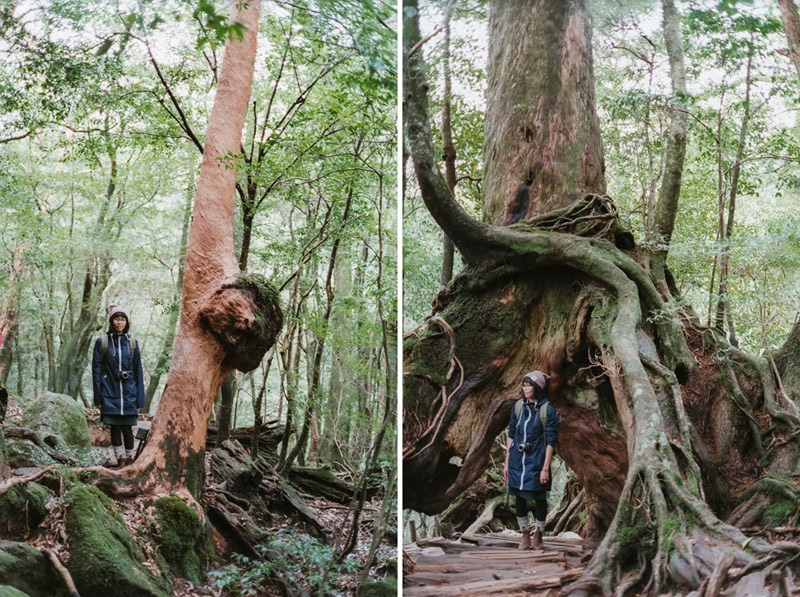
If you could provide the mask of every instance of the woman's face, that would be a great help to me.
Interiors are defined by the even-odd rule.
[[[114,329],[117,333],[121,333],[125,329],[127,322],[127,318],[122,315],[116,315],[112,320],[112,324]]]
[[[526,399],[531,399],[533,395],[534,391],[533,387],[529,382],[525,381],[524,381],[522,385],[522,390],[523,394]]]

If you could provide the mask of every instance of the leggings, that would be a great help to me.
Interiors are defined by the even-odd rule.
[[[133,449],[134,441],[132,430],[132,426],[128,425],[111,425],[111,440],[112,446],[121,446],[123,442],[121,436],[124,436],[124,447],[129,450]]]
[[[535,508],[534,513],[536,521],[545,521],[547,517],[547,502],[545,496],[540,499],[535,499]],[[515,506],[516,510],[516,516],[520,518],[526,517],[529,510],[528,502],[524,499],[517,497]]]

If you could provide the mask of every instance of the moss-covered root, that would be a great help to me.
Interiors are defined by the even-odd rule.
[[[66,527],[69,543],[70,560],[68,568],[81,595],[125,595],[133,597],[165,597],[172,594],[169,582],[165,576],[159,576],[143,565],[144,555],[128,530],[114,503],[96,488],[77,483],[66,495],[67,506]]]
[[[207,563],[211,555],[211,549],[206,526],[191,507],[179,497],[171,496],[158,499],[155,504],[154,511],[157,524],[154,533],[158,543],[158,550],[168,563],[172,572],[177,575],[191,580],[196,585],[201,584],[206,575]]]
[[[702,593],[712,585],[721,589],[743,581],[745,575],[752,594],[772,595],[783,569],[800,550],[800,546],[786,543],[770,544],[746,538],[740,530],[717,519],[704,502],[685,489],[678,476],[640,462],[632,463],[615,518],[581,579],[563,590],[564,595],[595,595],[660,594],[666,592],[687,593],[698,590]]]

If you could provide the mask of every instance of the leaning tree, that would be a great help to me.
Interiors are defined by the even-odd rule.
[[[559,433],[559,453],[585,488],[585,536],[599,544],[582,580],[572,588],[593,593],[632,589],[658,592],[673,587],[696,588],[712,576],[736,580],[750,573],[766,591],[773,581],[763,570],[780,574],[785,561],[799,553],[798,545],[750,540],[729,520],[754,522],[765,516],[764,506],[783,498],[796,502],[796,487],[778,478],[761,479],[767,470],[794,474],[800,447],[790,434],[798,428],[797,408],[786,395],[778,394],[768,365],[731,347],[717,331],[702,327],[690,311],[669,308],[677,293],[661,254],[653,255],[620,226],[614,201],[606,195],[603,147],[595,104],[590,15],[585,0],[557,2],[495,0],[490,8],[483,180],[483,221],[474,220],[458,205],[437,166],[438,153],[432,143],[416,0],[404,0],[404,96],[405,140],[425,206],[462,255],[466,267],[435,299],[433,312],[421,327],[406,337],[404,345],[404,506],[430,514],[439,513],[487,469],[492,441],[505,428],[524,373],[535,367],[552,373],[549,396],[564,418]],[[686,120],[671,128],[671,169],[680,171]],[[673,214],[681,177],[669,176],[672,187],[662,189],[666,211]],[[665,20],[674,34],[675,16],[671,0],[665,0]],[[662,240],[672,232],[668,216],[664,216]]]
[[[144,492],[189,493],[197,497],[205,477],[204,459],[207,424],[219,384],[234,369],[249,371],[255,369],[273,343],[283,323],[276,290],[260,276],[242,274],[237,263],[233,240],[234,197],[236,181],[235,157],[238,153],[251,90],[261,3],[257,0],[231,4],[231,23],[240,25],[240,37],[234,34],[227,42],[214,103],[204,144],[203,159],[196,191],[185,259],[180,321],[167,380],[145,448],[136,463],[118,471],[91,471],[102,475],[98,482],[117,495]]]

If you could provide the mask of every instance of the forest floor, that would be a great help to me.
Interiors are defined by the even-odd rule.
[[[267,565],[275,577],[289,576],[298,585],[314,595],[319,591],[319,574],[330,556],[332,545],[326,545],[307,531],[298,517],[280,513],[254,516],[254,520],[262,530],[277,542],[278,549],[284,556],[281,561]],[[240,580],[261,563],[233,554],[220,554],[221,550],[216,550],[217,555],[208,563],[209,573],[202,586],[196,586],[186,579],[172,578],[173,595],[177,597],[205,596],[230,597],[241,595],[282,595],[278,587],[260,586],[257,581],[245,586]],[[367,557],[372,538],[372,519],[382,506],[380,496],[365,502],[356,546],[341,568],[331,575],[324,591],[324,595],[355,595],[360,582],[360,574]],[[141,496],[128,499],[114,499],[116,507],[145,556],[143,564],[157,575],[161,575],[153,535],[153,507],[158,496]],[[62,498],[65,490],[62,486],[59,496],[49,502],[47,517],[35,528],[31,528],[24,541],[40,550],[53,550],[65,566],[69,566],[69,539],[66,529],[66,509]],[[350,528],[351,508],[296,489],[311,510],[331,532],[330,544]],[[381,580],[396,570],[397,548],[383,541],[376,554],[376,564],[370,569],[370,580]],[[87,409],[94,446],[94,459],[100,462],[114,462],[113,453],[108,441],[108,433],[96,434],[100,423],[92,410]],[[6,420],[14,425],[21,425],[24,409],[10,396]],[[226,543],[212,526],[211,541],[216,547]],[[17,469],[8,480],[32,474],[36,469]]]
[[[574,533],[564,533],[556,537],[544,537],[544,550],[518,550],[521,534],[511,531],[499,533],[464,535],[458,541],[439,538],[421,540],[404,548],[404,554],[414,561],[413,572],[404,574],[403,595],[408,597],[463,595],[548,595],[580,577],[591,554],[584,546],[582,539]]]

